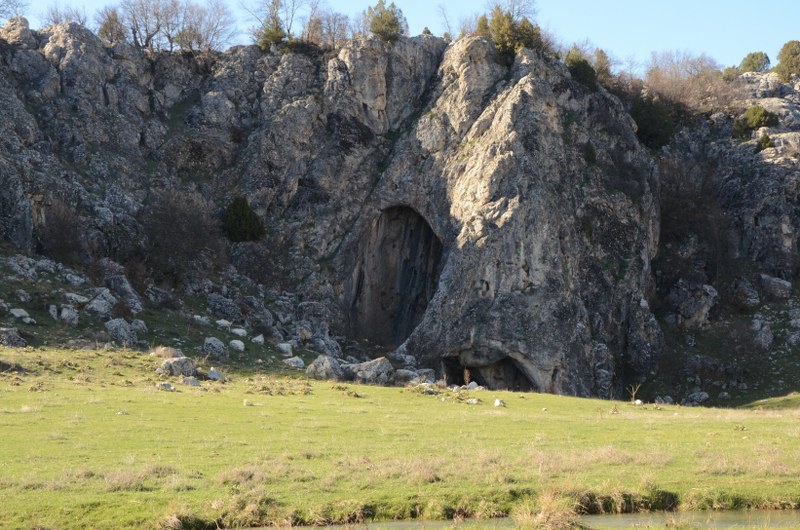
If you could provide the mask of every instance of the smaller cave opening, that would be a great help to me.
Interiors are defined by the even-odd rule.
[[[538,390],[519,367],[513,359],[507,357],[488,365],[479,367],[463,365],[459,357],[443,357],[441,363],[443,378],[448,386],[456,385],[461,386],[473,381],[479,385],[492,390],[505,390],[525,392],[536,391]]]

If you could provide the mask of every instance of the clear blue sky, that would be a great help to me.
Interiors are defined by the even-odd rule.
[[[641,64],[648,60],[652,51],[674,50],[708,54],[724,66],[736,65],[750,51],[765,51],[775,65],[778,50],[787,40],[800,40],[800,0],[773,0],[762,4],[749,0],[536,0],[536,22],[566,45],[587,40],[596,46],[604,49],[613,57],[623,62],[632,57]],[[407,17],[412,35],[419,34],[426,25],[438,36],[444,31],[436,6],[443,5],[449,13],[452,25],[457,27],[459,19],[473,13],[486,11],[487,3],[482,0],[393,0]],[[353,16],[375,0],[327,0],[330,8]],[[74,0],[70,2],[54,2],[59,5],[83,6],[92,15],[100,6],[116,3],[102,0]],[[43,13],[54,1],[36,0],[31,2],[27,11],[34,27],[38,26],[37,15]],[[248,42],[243,30],[252,24],[238,7],[238,0],[228,3],[239,18],[243,29],[242,42]]]

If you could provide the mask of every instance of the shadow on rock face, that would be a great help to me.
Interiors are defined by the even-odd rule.
[[[425,219],[410,207],[396,206],[384,210],[364,235],[360,244],[360,253],[346,286],[346,298],[351,336],[388,348],[394,348],[401,344],[419,323],[436,289],[441,266],[442,244]]]

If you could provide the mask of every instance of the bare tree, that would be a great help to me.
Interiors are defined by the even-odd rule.
[[[439,16],[441,22],[446,34],[452,36],[453,34],[453,29],[451,26],[450,20],[448,12],[446,8],[443,4],[438,4],[437,8],[437,12]]]
[[[535,0],[501,0],[497,1],[489,1],[486,6],[487,11],[490,12],[497,6],[504,12],[510,13],[514,22],[520,22],[524,17],[530,20],[534,19],[537,11],[535,5]]]
[[[704,54],[694,56],[686,52],[667,51],[659,53],[653,53],[646,74],[645,80],[650,90],[673,102],[682,104],[690,110],[702,112],[724,108],[731,104],[735,97],[735,88],[724,82],[721,75],[719,64],[710,57]]]
[[[162,17],[161,14],[161,7],[164,0],[122,0],[120,5],[124,21],[130,32],[134,45],[139,48],[153,52],[158,46],[158,42],[157,38],[161,30]]]
[[[24,0],[0,0],[0,18],[9,18],[22,16],[23,12],[27,9],[28,5]]]
[[[76,23],[87,27],[88,18],[84,9],[79,9],[71,6],[59,7],[58,4],[51,4],[47,9],[44,14],[40,15],[43,26],[48,26],[69,23]]]
[[[190,2],[184,5],[178,0],[163,0],[160,4],[160,35],[165,42],[160,43],[169,51],[173,51],[177,45],[176,40],[178,35],[183,29],[185,12],[190,7]]]
[[[235,34],[235,21],[229,9],[221,0],[209,0],[205,6],[200,5],[189,2],[185,6],[182,19],[183,24],[176,36],[176,43],[184,51],[208,51],[221,49]]]

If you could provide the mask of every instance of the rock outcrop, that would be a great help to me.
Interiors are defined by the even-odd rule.
[[[458,384],[468,369],[473,380],[490,387],[607,396],[651,372],[662,341],[645,299],[650,287],[650,264],[658,244],[657,174],[652,160],[636,140],[633,122],[616,97],[574,81],[563,63],[523,49],[509,67],[486,39],[466,38],[451,44],[425,35],[387,44],[375,39],[356,39],[335,54],[265,54],[251,45],[212,55],[144,54],[124,44],[106,49],[91,32],[73,23],[33,32],[18,21],[0,33],[0,111],[6,118],[0,124],[0,238],[33,252],[57,203],[71,205],[83,248],[120,262],[147,249],[146,207],[160,191],[194,189],[220,209],[242,194],[270,228],[270,238],[260,245],[236,245],[230,252],[234,266],[273,288],[289,288],[317,304],[312,314],[293,323],[279,307],[275,324],[331,356],[343,355],[328,330],[369,343],[399,359],[407,356]],[[215,315],[237,322],[262,311],[232,301],[237,293],[217,292],[196,274],[211,262],[200,260],[182,282],[187,291],[208,296]],[[135,312],[142,300],[127,283],[111,278],[105,283]],[[207,343],[204,352],[216,358],[227,356],[225,344]]]

